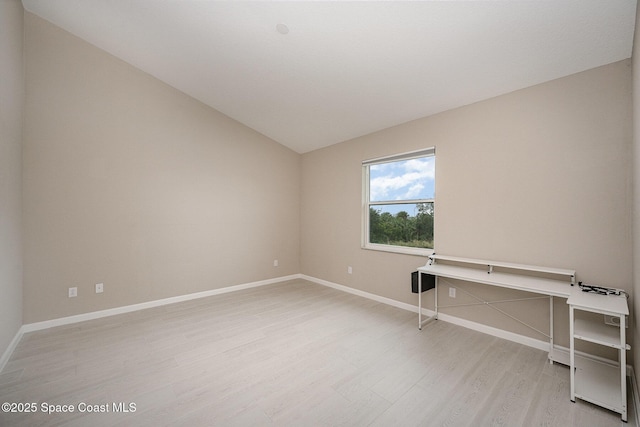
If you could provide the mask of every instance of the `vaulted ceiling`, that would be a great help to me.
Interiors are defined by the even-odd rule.
[[[166,0],[22,0],[25,9],[53,23],[265,135],[298,152],[303,153],[395,125],[630,57],[634,30],[636,0],[470,1],[307,2]]]

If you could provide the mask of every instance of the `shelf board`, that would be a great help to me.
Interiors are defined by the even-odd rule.
[[[505,262],[459,257],[433,254],[429,256],[430,259],[435,260],[439,260],[462,263],[506,268],[511,269],[553,274],[574,277],[576,275],[575,270],[564,269],[538,266]]]
[[[574,324],[574,337],[582,340],[591,342],[602,345],[619,349],[623,349],[620,340],[620,328],[615,326],[605,325],[607,324],[587,320],[585,319],[575,319]]]
[[[623,412],[620,368],[618,367],[592,360],[580,358],[579,363],[576,360],[575,385],[575,396],[581,399],[614,411],[619,413]]]
[[[603,314],[615,316],[625,315],[629,315],[627,300],[624,296],[606,295],[600,295],[595,293],[583,292],[578,286],[574,286],[571,290],[567,303],[577,309]]]
[[[571,293],[571,286],[568,282],[532,276],[498,272],[489,273],[485,270],[474,268],[435,263],[418,268],[418,270],[425,273],[447,278],[456,279],[507,288],[553,296],[568,298]]]

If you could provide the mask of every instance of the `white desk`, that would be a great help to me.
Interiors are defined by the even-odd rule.
[[[571,270],[438,255],[430,255],[427,265],[418,268],[418,272],[435,275],[435,293],[434,314],[424,320],[422,314],[422,275],[418,273],[418,297],[419,301],[418,320],[419,329],[428,322],[438,318],[438,278],[443,277],[524,291],[549,297],[550,313],[549,334],[547,335],[494,306],[491,301],[485,301],[474,296],[479,302],[497,310],[511,318],[549,338],[549,359],[551,363],[559,358],[554,354],[553,331],[553,297],[566,298],[569,305],[570,325],[570,353],[569,358],[571,385],[571,402],[579,398],[620,413],[623,421],[627,421],[626,370],[626,351],[631,348],[626,343],[626,317],[629,313],[627,299],[623,296],[601,295],[582,291],[576,283],[576,270]],[[575,340],[582,340],[618,349],[619,361],[617,365],[608,364],[591,358],[576,357]],[[609,326],[601,322],[592,322],[585,317],[575,316],[581,312],[588,312],[612,316],[617,319],[619,326]],[[566,364],[566,356],[560,360]]]
[[[491,305],[490,301],[480,302],[497,310],[519,322],[543,334],[549,338],[549,358],[552,363],[554,357],[553,332],[553,297],[568,298],[571,294],[572,284],[575,284],[575,270],[553,268],[466,258],[438,255],[430,255],[427,265],[417,268],[419,272],[436,276],[434,314],[423,321],[422,308],[422,285],[421,274],[418,274],[418,297],[419,301],[418,318],[418,325],[419,329],[431,320],[438,319],[438,303],[437,299],[438,285],[438,278],[443,277],[524,291],[549,297],[550,311],[550,322],[548,335],[538,330]],[[549,276],[570,278],[568,280],[550,279],[545,276]]]

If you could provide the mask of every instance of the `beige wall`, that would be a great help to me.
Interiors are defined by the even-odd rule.
[[[576,269],[580,280],[631,290],[632,281],[631,196],[631,61],[622,61],[402,125],[303,155],[302,166],[301,273],[415,305],[418,297],[410,293],[409,272],[426,261],[420,257],[361,250],[361,160],[436,146],[436,188],[435,245],[437,253]],[[446,313],[543,339],[486,307],[447,309]],[[530,304],[502,306],[507,311],[517,313],[533,324],[548,328],[548,302],[541,301]],[[560,344],[568,345],[567,308],[563,301],[558,301],[556,329]],[[473,284],[472,291],[493,298],[511,298],[510,293]],[[464,297],[451,302],[442,292],[440,303],[464,302]],[[347,266],[353,266],[353,275],[347,274]]]
[[[0,223],[0,357],[4,353],[22,324],[22,234],[21,215],[22,133],[24,92],[23,69],[23,9],[20,0],[0,1]]]
[[[24,224],[25,228],[24,323],[29,323],[299,273],[299,155],[43,20],[25,12],[26,92],[24,151]],[[78,298],[67,298],[67,289],[77,285]],[[104,283],[104,294],[95,295],[94,284]],[[273,267],[273,259],[279,259],[279,267]]]

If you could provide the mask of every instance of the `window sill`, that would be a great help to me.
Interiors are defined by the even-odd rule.
[[[423,256],[428,256],[434,254],[434,249],[422,248],[407,247],[387,245],[367,243],[368,244],[363,245],[361,249],[378,251],[395,253],[408,255]]]

